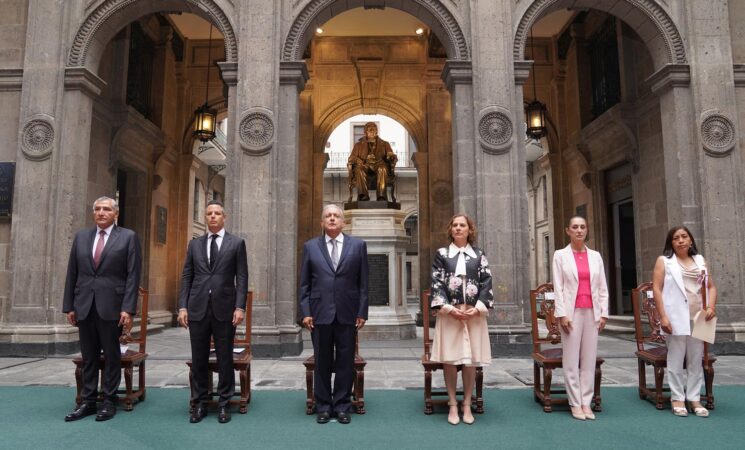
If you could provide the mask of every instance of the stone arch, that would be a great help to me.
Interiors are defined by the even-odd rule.
[[[590,8],[606,12],[619,18],[635,30],[645,43],[654,61],[655,71],[667,64],[686,64],[687,60],[685,47],[682,37],[670,15],[654,0],[623,0],[615,2],[590,0],[578,0],[571,2],[563,0],[536,0],[529,3],[522,14],[514,32],[513,57],[515,61],[522,60],[532,25],[544,16],[555,10],[568,7],[577,8]]]
[[[385,115],[399,122],[408,132],[414,140],[417,146],[417,150],[426,148],[426,138],[420,119],[406,104],[388,99],[380,99],[377,108],[377,113]],[[329,137],[335,128],[345,120],[359,114],[366,114],[358,99],[349,101],[342,101],[330,107],[322,117],[316,129],[317,140],[314,144],[316,148],[320,148]]]
[[[440,0],[411,0],[403,2],[397,2],[396,6],[390,6],[408,13],[418,18],[427,24],[444,45],[449,60],[470,60],[470,54],[466,38],[457,19],[451,12]],[[312,0],[296,15],[285,40],[281,57],[283,61],[294,61],[302,59],[303,52],[313,36],[313,30],[333,17],[351,8],[346,0]]]
[[[144,15],[166,11],[176,11],[192,13],[198,15],[214,24],[220,30],[224,37],[226,62],[237,62],[238,52],[238,44],[234,29],[224,8],[219,5],[225,0],[150,0],[145,2],[138,0],[104,0],[87,16],[78,29],[72,42],[67,61],[67,67],[88,67],[95,73],[97,64],[107,44],[116,33],[129,23]]]

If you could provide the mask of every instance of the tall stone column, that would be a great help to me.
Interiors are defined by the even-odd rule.
[[[516,87],[512,49],[513,29],[509,18],[513,16],[514,2],[474,2],[471,9],[472,39],[474,124],[473,129],[476,190],[477,223],[479,228],[479,245],[484,248],[491,267],[495,308],[490,317],[490,330],[493,354],[527,353],[529,349],[529,329],[525,325],[529,313],[528,294],[528,247],[527,180],[523,128],[524,118],[521,89]]]
[[[450,92],[452,105],[451,109],[453,134],[452,138],[453,172],[453,202],[455,211],[467,214],[474,218],[478,217],[476,179],[475,175],[476,170],[474,131],[473,91],[472,80],[473,76],[471,62],[467,61],[456,61],[448,60],[443,69],[442,78]]]
[[[84,226],[91,213],[87,200],[88,160],[93,97],[97,96],[105,83],[86,69],[65,69],[60,65],[65,53],[64,23],[66,19],[65,2],[30,0],[28,9],[21,104],[11,236],[11,252],[12,284],[3,322],[0,326],[0,352],[39,354],[70,351],[76,349],[77,329],[66,325],[62,309],[62,297],[67,264],[73,233]]]
[[[743,168],[742,149],[738,148],[736,121],[738,117],[734,81],[731,32],[727,0],[692,0],[685,3],[688,44],[695,122],[684,124],[662,124],[677,127],[696,124],[696,145],[699,156],[698,181],[701,185],[702,222],[703,232],[696,241],[707,258],[709,269],[716,279],[719,295],[717,310],[722,322],[729,323],[742,321],[745,316],[745,301],[741,294],[745,289],[745,249],[741,244],[745,236],[745,221],[742,216],[745,206],[745,175]],[[726,336],[719,332],[717,338],[719,343],[736,338],[733,330]]]

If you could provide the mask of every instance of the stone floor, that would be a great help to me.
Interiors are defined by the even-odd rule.
[[[419,362],[422,351],[421,327],[416,340],[390,341],[360,341],[360,353],[368,362],[365,377],[365,388],[370,389],[421,389],[423,385],[423,372]],[[185,329],[170,328],[148,337],[147,385],[152,387],[185,388],[188,384],[188,374],[185,362],[190,356],[188,333]],[[72,355],[43,358],[0,358],[0,386],[23,386],[46,385],[74,386]],[[300,356],[274,359],[255,359],[252,365],[252,386],[256,389],[301,390],[305,388],[304,368],[301,362],[312,353],[312,346],[306,340],[304,352]],[[601,336],[598,353],[607,360],[603,366],[603,386],[633,386],[637,384],[637,364],[634,355],[635,343],[619,337]],[[525,358],[501,358],[493,361],[491,366],[485,369],[485,386],[492,388],[526,388],[532,385],[532,360]],[[719,356],[715,366],[715,384],[745,384],[745,356]],[[564,382],[560,371],[554,374],[554,382],[560,384]],[[442,376],[434,376],[434,384],[439,387],[443,386]]]

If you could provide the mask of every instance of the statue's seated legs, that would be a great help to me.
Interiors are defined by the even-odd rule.
[[[369,200],[368,187],[368,172],[366,167],[360,164],[356,164],[353,171],[354,173],[353,184],[357,189],[358,197],[358,201],[365,201]]]
[[[386,188],[387,172],[387,168],[383,165],[379,165],[376,169],[376,192],[378,201],[387,201]]]

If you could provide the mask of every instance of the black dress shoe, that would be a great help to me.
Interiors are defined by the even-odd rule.
[[[65,421],[67,422],[76,421],[88,416],[96,414],[97,411],[95,403],[90,404],[84,403],[65,416]]]
[[[204,417],[207,416],[207,408],[204,406],[197,406],[191,414],[189,419],[190,423],[197,423],[201,422]]]
[[[116,406],[112,403],[107,402],[103,404],[101,409],[98,413],[95,420],[98,421],[104,421],[112,419],[116,413]]]
[[[231,420],[231,416],[229,411],[227,407],[219,407],[218,414],[218,422],[221,423],[227,423]]]
[[[317,420],[316,418],[317,423],[321,424],[325,424],[329,422],[331,418],[331,417],[330,413],[326,411],[327,412],[319,412],[317,415]]]
[[[337,412],[337,415],[336,413],[338,423],[343,424],[349,424],[351,421],[351,417],[349,413],[345,412]]]

